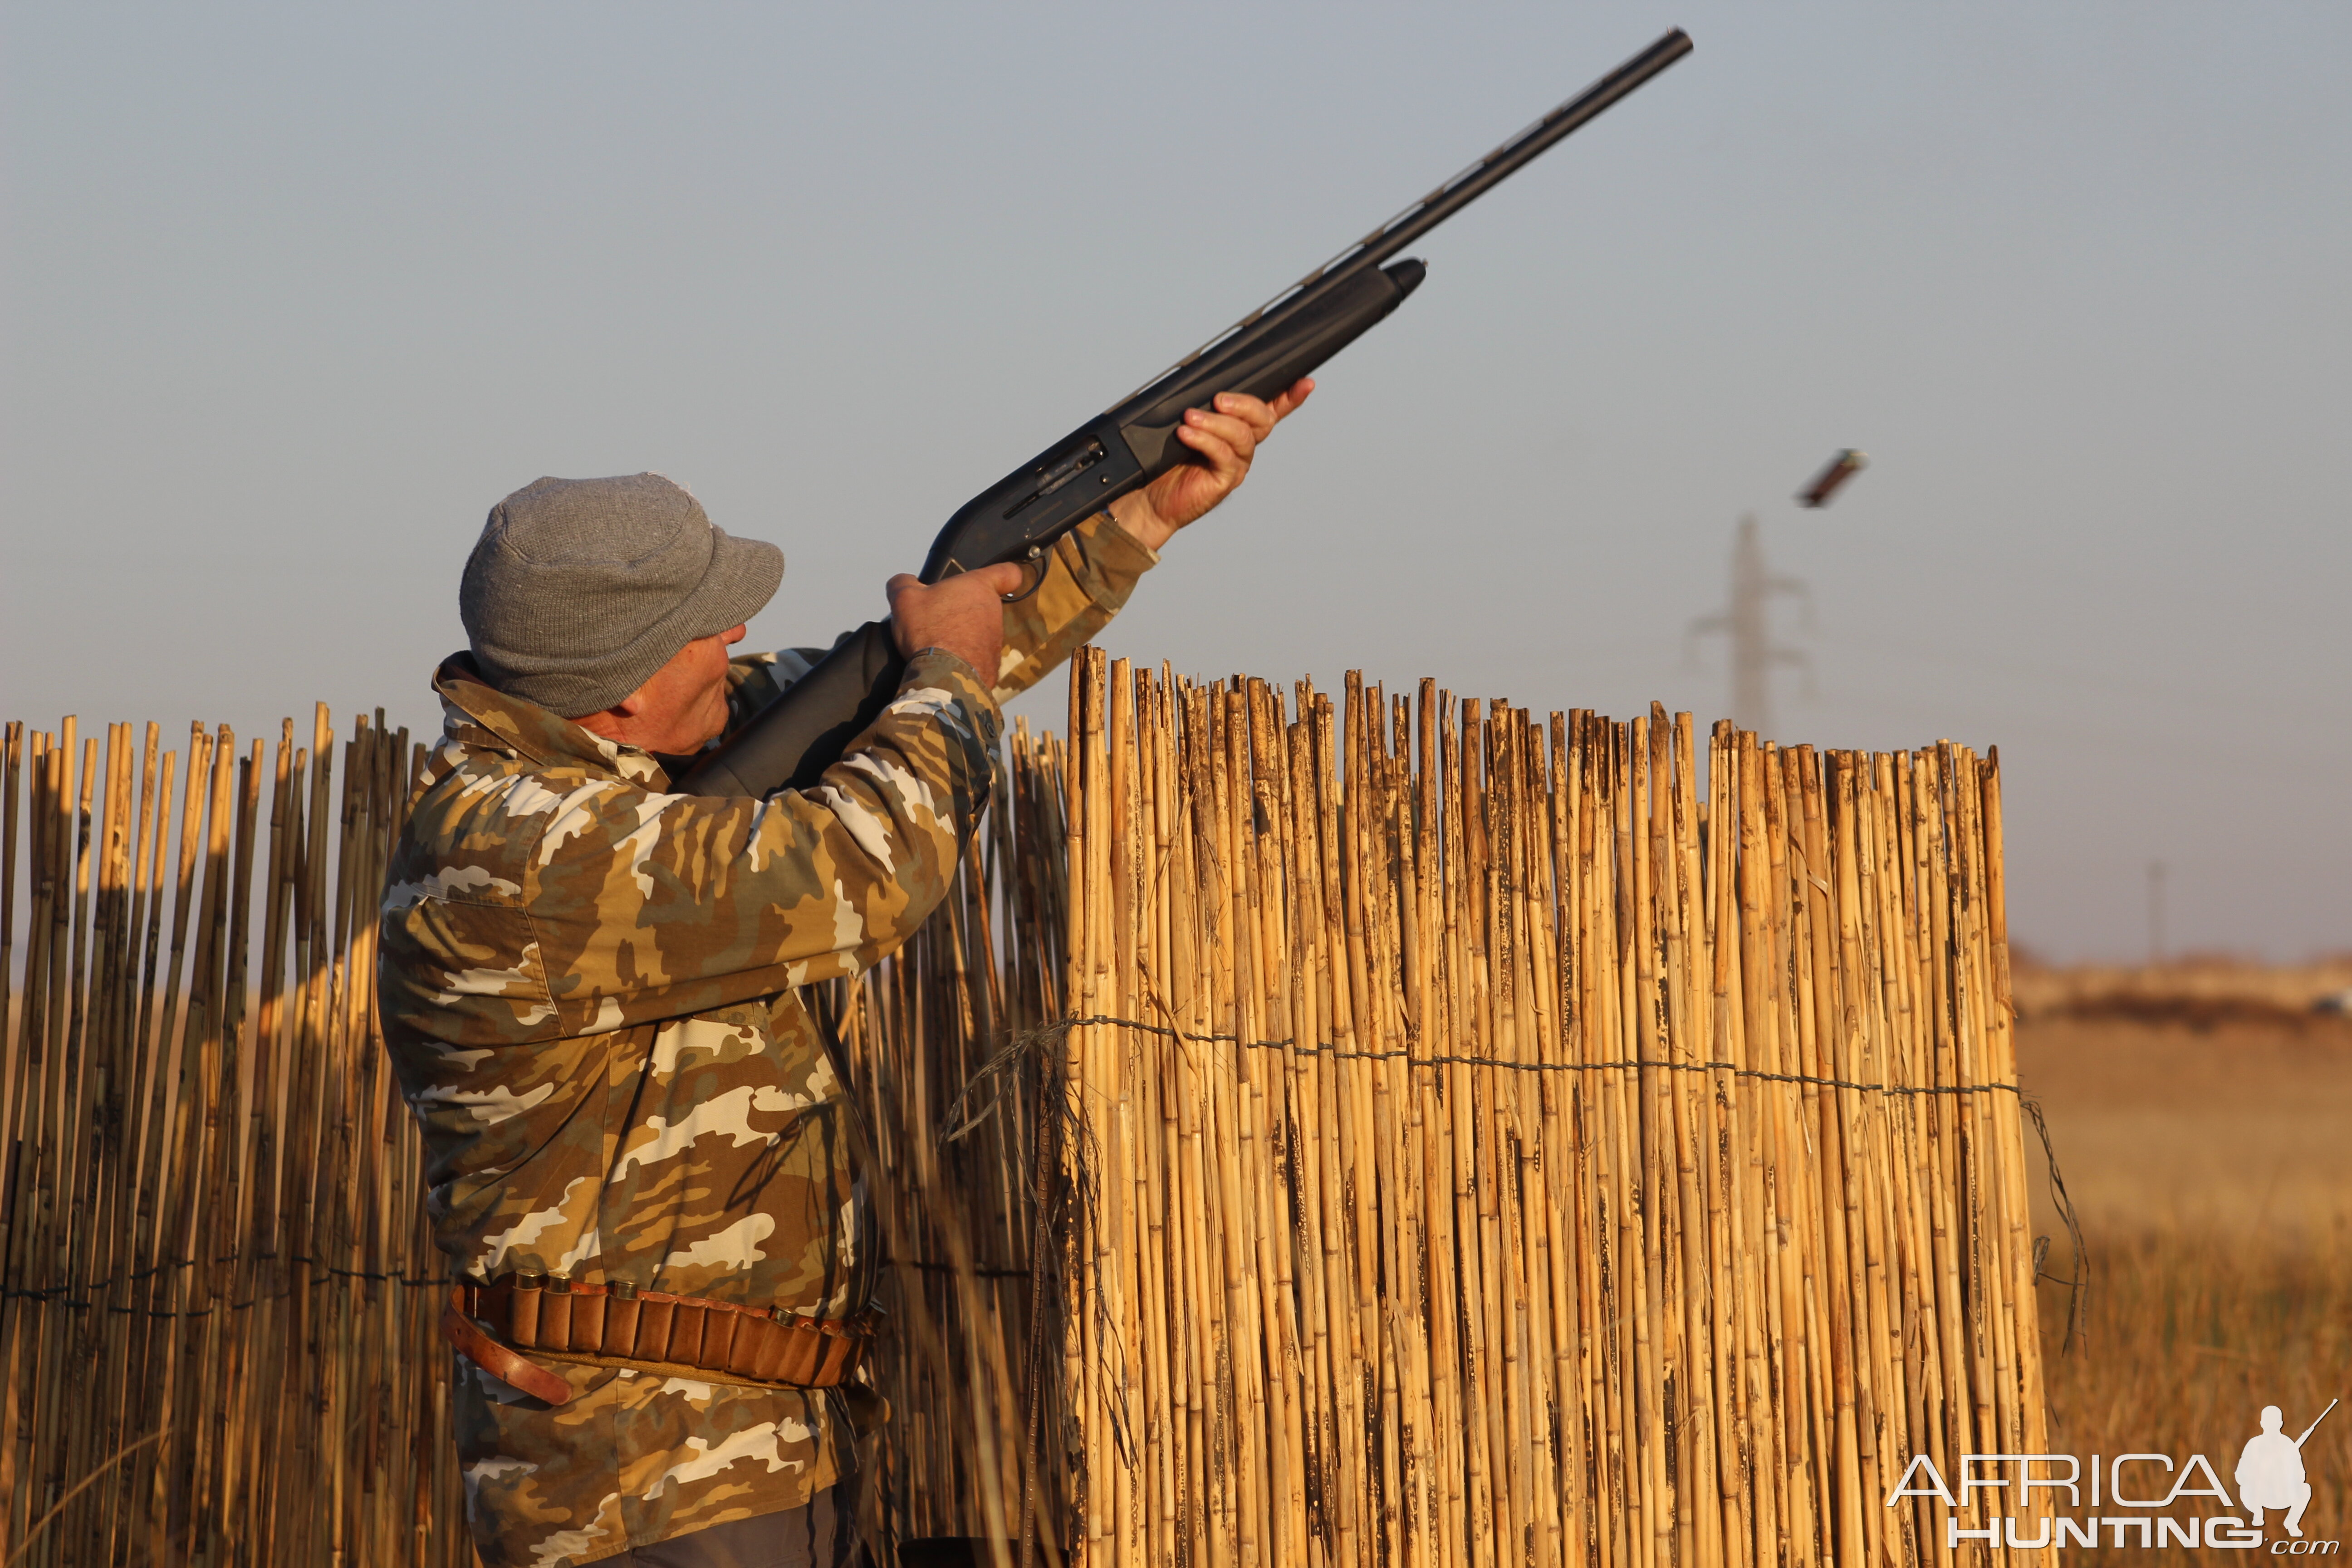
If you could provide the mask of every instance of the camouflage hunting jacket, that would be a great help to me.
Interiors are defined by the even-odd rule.
[[[931,650],[911,660],[897,698],[814,790],[761,800],[677,795],[656,759],[483,684],[467,656],[452,657],[436,675],[446,731],[422,773],[389,873],[380,921],[379,1013],[400,1085],[425,1133],[428,1216],[457,1272],[481,1281],[529,1271],[843,1319],[869,1305],[878,1260],[851,1152],[853,1101],[796,988],[865,969],[908,939],[943,897],[990,788],[1001,701],[1031,685],[1108,622],[1155,557],[1104,516],[1064,539],[1036,595],[1008,608],[1004,658],[992,686],[953,656]],[[574,1390],[562,1407],[528,1396],[458,1357],[453,1415],[472,1534],[486,1568],[584,1564],[709,1526],[802,1506],[839,1477],[846,1437],[822,1394],[545,1360]],[[738,723],[807,668],[817,649],[736,659],[730,700]]]

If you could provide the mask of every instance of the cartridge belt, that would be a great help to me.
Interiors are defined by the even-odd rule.
[[[545,1275],[508,1275],[488,1284],[459,1279],[440,1321],[444,1338],[492,1375],[551,1405],[562,1405],[572,1396],[569,1382],[531,1359],[580,1363],[742,1383],[807,1388],[831,1388],[849,1376],[876,1325],[870,1311],[846,1320],[825,1320],[770,1309],[636,1289],[625,1283],[592,1284]]]

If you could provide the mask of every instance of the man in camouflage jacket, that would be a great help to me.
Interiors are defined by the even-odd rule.
[[[869,1305],[877,1259],[850,1149],[850,1101],[796,988],[867,967],[910,936],[942,897],[989,794],[1002,702],[1036,681],[1109,621],[1165,541],[1242,482],[1256,445],[1312,387],[1305,382],[1272,404],[1225,394],[1181,432],[1198,458],[1084,524],[1056,545],[1036,593],[1002,606],[1019,573],[1003,567],[928,586],[892,579],[893,630],[909,660],[898,697],[814,789],[757,800],[677,795],[669,769],[758,710],[808,667],[814,649],[728,658],[782,571],[773,547],[725,536],[685,491],[657,476],[534,483],[493,510],[460,590],[471,646],[436,671],[446,734],[423,773],[389,876],[381,921],[380,1011],[402,1089],[425,1131],[429,1215],[458,1274],[483,1287],[521,1276],[694,1298],[840,1322]],[[837,1394],[533,1352],[553,1403],[459,1355],[453,1408],[469,1524],[486,1568],[638,1562],[674,1567],[845,1562],[850,1546],[831,1491],[852,1464]],[[495,1322],[464,1319],[478,1350],[496,1362]]]

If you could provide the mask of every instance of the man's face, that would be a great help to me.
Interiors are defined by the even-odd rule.
[[[684,646],[634,694],[629,702],[638,710],[628,717],[622,738],[649,752],[671,755],[688,755],[722,733],[728,718],[726,679],[730,647],[746,637],[746,626],[739,625],[722,633],[697,639]]]

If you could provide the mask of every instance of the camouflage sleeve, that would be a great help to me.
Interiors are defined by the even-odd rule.
[[[1102,629],[1126,603],[1140,575],[1157,563],[1158,555],[1126,532],[1107,512],[1097,512],[1056,542],[1038,589],[1006,608],[1003,649],[992,692],[1000,704],[1034,685]]]
[[[616,780],[593,780],[563,797],[509,801],[509,815],[541,816],[525,899],[532,942],[511,997],[525,1033],[573,1037],[704,1011],[864,969],[906,940],[946,893],[964,837],[986,804],[1001,715],[975,672],[955,657],[931,649],[911,663],[898,696],[814,788],[759,800],[661,794]],[[520,1016],[531,990],[546,996],[549,1017]]]

